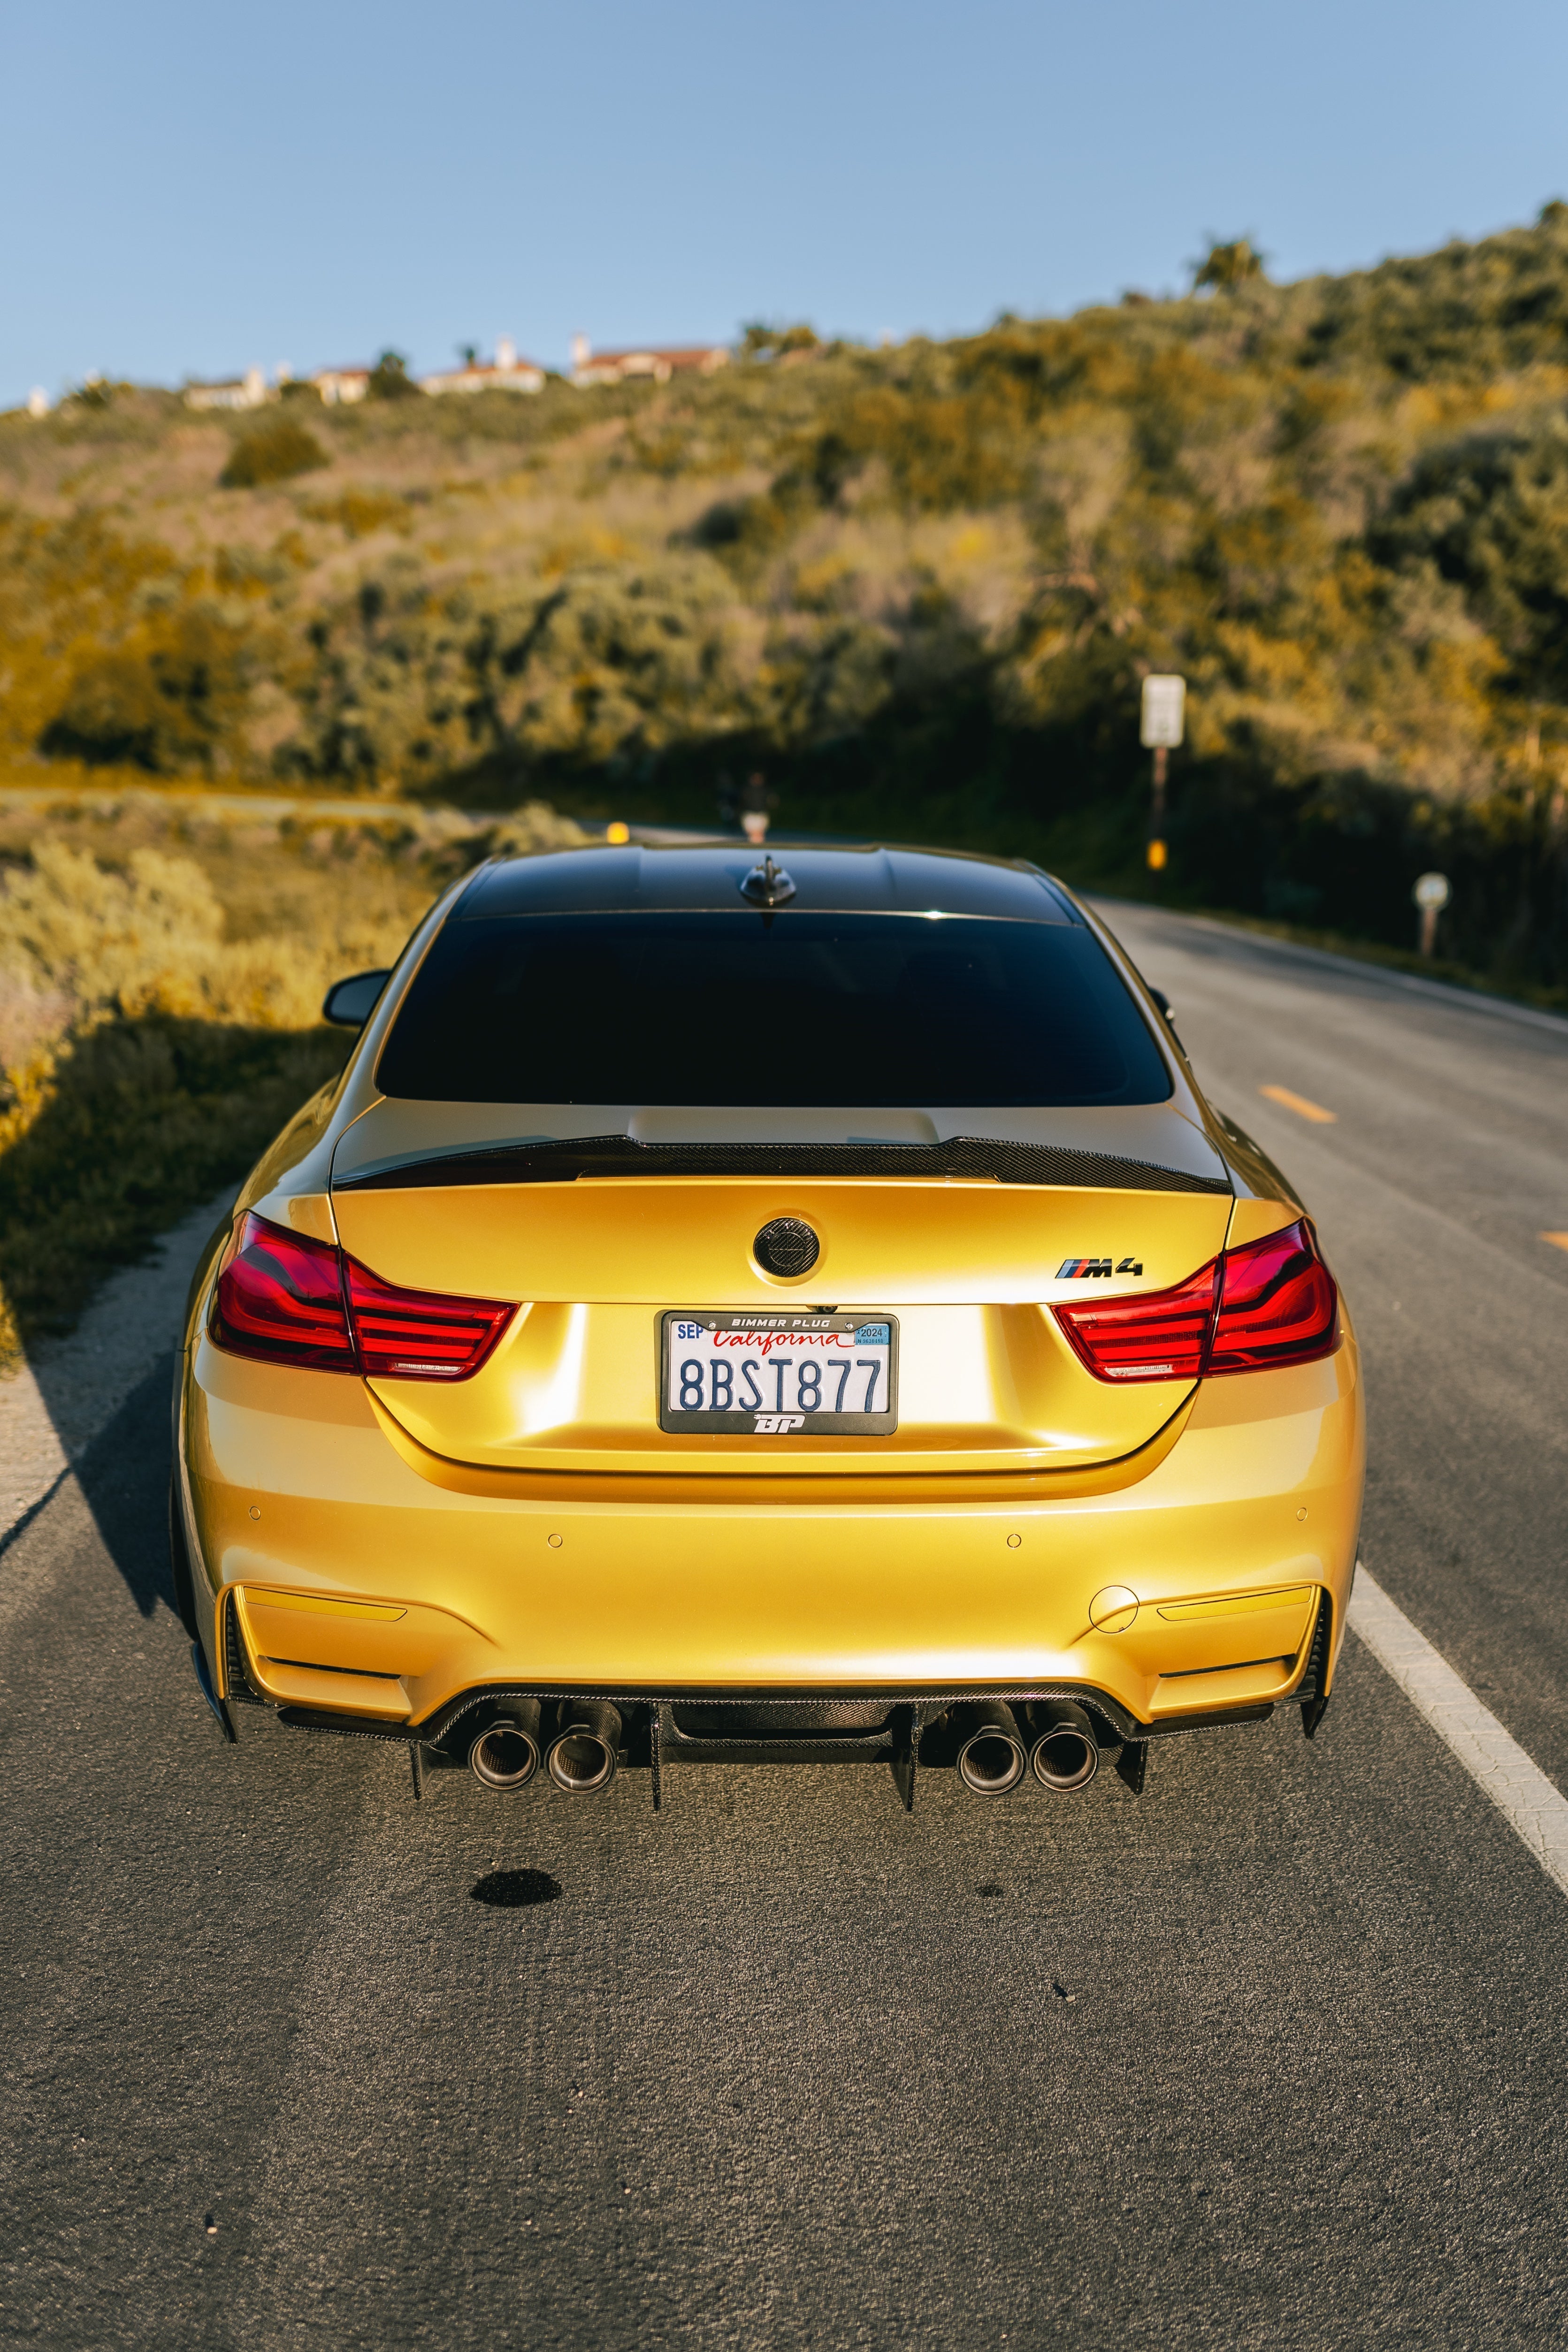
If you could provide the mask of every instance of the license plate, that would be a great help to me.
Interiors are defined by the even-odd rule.
[[[890,1433],[897,1428],[897,1320],[874,1314],[765,1315],[668,1311],[660,1318],[660,1428],[669,1433],[746,1434],[783,1439]]]

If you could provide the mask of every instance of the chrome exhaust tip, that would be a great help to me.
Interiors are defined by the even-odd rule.
[[[967,1735],[957,1757],[957,1770],[964,1785],[976,1795],[993,1798],[1009,1793],[1021,1782],[1026,1768],[1026,1757],[1011,1709],[1003,1702],[984,1702],[965,1711],[963,1720]]]
[[[470,1742],[468,1753],[468,1767],[483,1786],[493,1790],[513,1790],[524,1787],[533,1777],[541,1762],[539,1702],[526,1699],[511,1704],[491,1715]]]
[[[550,1777],[557,1787],[570,1794],[594,1793],[606,1787],[615,1775],[622,1726],[618,1709],[605,1701],[568,1702],[563,1708],[557,1730],[548,1750],[547,1763]]]
[[[1031,1762],[1036,1778],[1047,1788],[1060,1794],[1084,1790],[1092,1780],[1098,1769],[1099,1751],[1089,1717],[1082,1708],[1069,1702],[1050,1702],[1030,1709]]]

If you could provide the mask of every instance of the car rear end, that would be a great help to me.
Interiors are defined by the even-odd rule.
[[[489,868],[435,913],[381,995],[340,1091],[304,1112],[257,1172],[196,1292],[181,1396],[182,1520],[203,1662],[220,1714],[254,1696],[294,1724],[405,1740],[418,1760],[468,1761],[489,1787],[602,1788],[618,1765],[648,1767],[657,1800],[671,1762],[742,1758],[887,1761],[910,1802],[920,1766],[955,1766],[976,1791],[1083,1787],[1106,1750],[1137,1780],[1154,1738],[1298,1702],[1310,1728],[1326,1699],[1354,1559],[1363,1450],[1354,1341],[1305,1212],[1273,1170],[1205,1106],[1160,1013],[1114,945],[1057,885],[1023,866],[898,852],[790,852],[788,874],[743,852],[581,852]]]

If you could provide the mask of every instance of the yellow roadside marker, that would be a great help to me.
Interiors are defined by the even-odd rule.
[[[1326,1124],[1337,1122],[1337,1114],[1284,1087],[1266,1084],[1258,1089],[1260,1095],[1279,1104],[1310,1122]]]
[[[1568,1232],[1542,1232],[1538,1238],[1568,1252]]]

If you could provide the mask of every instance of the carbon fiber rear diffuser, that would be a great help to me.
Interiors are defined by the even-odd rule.
[[[607,1699],[622,1712],[626,1732],[617,1760],[626,1769],[648,1770],[654,1809],[663,1810],[666,1771],[674,1765],[699,1763],[870,1763],[889,1766],[903,1808],[912,1812],[923,1742],[954,1705],[978,1698],[1003,1699],[1015,1706],[1061,1698],[1081,1705],[1095,1722],[1097,1746],[1114,1754],[1116,1773],[1135,1795],[1144,1789],[1150,1740],[1186,1732],[1259,1723],[1273,1716],[1273,1702],[1142,1725],[1105,1695],[1067,1683],[1015,1688],[884,1696],[888,1718],[880,1727],[861,1731],[756,1734],[694,1733],[680,1727],[679,1713],[709,1716],[732,1708],[739,1714],[765,1706],[773,1717],[794,1705],[817,1715],[832,1707],[834,1695],[815,1693],[789,1702],[775,1691],[717,1696],[708,1691],[668,1697],[646,1693],[499,1685],[465,1694],[421,1726],[412,1727],[297,1706],[280,1707],[277,1718],[288,1727],[378,1739],[409,1748],[415,1796],[425,1798],[430,1768],[458,1763],[462,1717],[489,1704],[531,1696],[546,1703],[589,1697]],[[873,1694],[841,1694],[843,1706],[864,1710]],[[926,1760],[941,1768],[952,1760],[944,1755]]]

